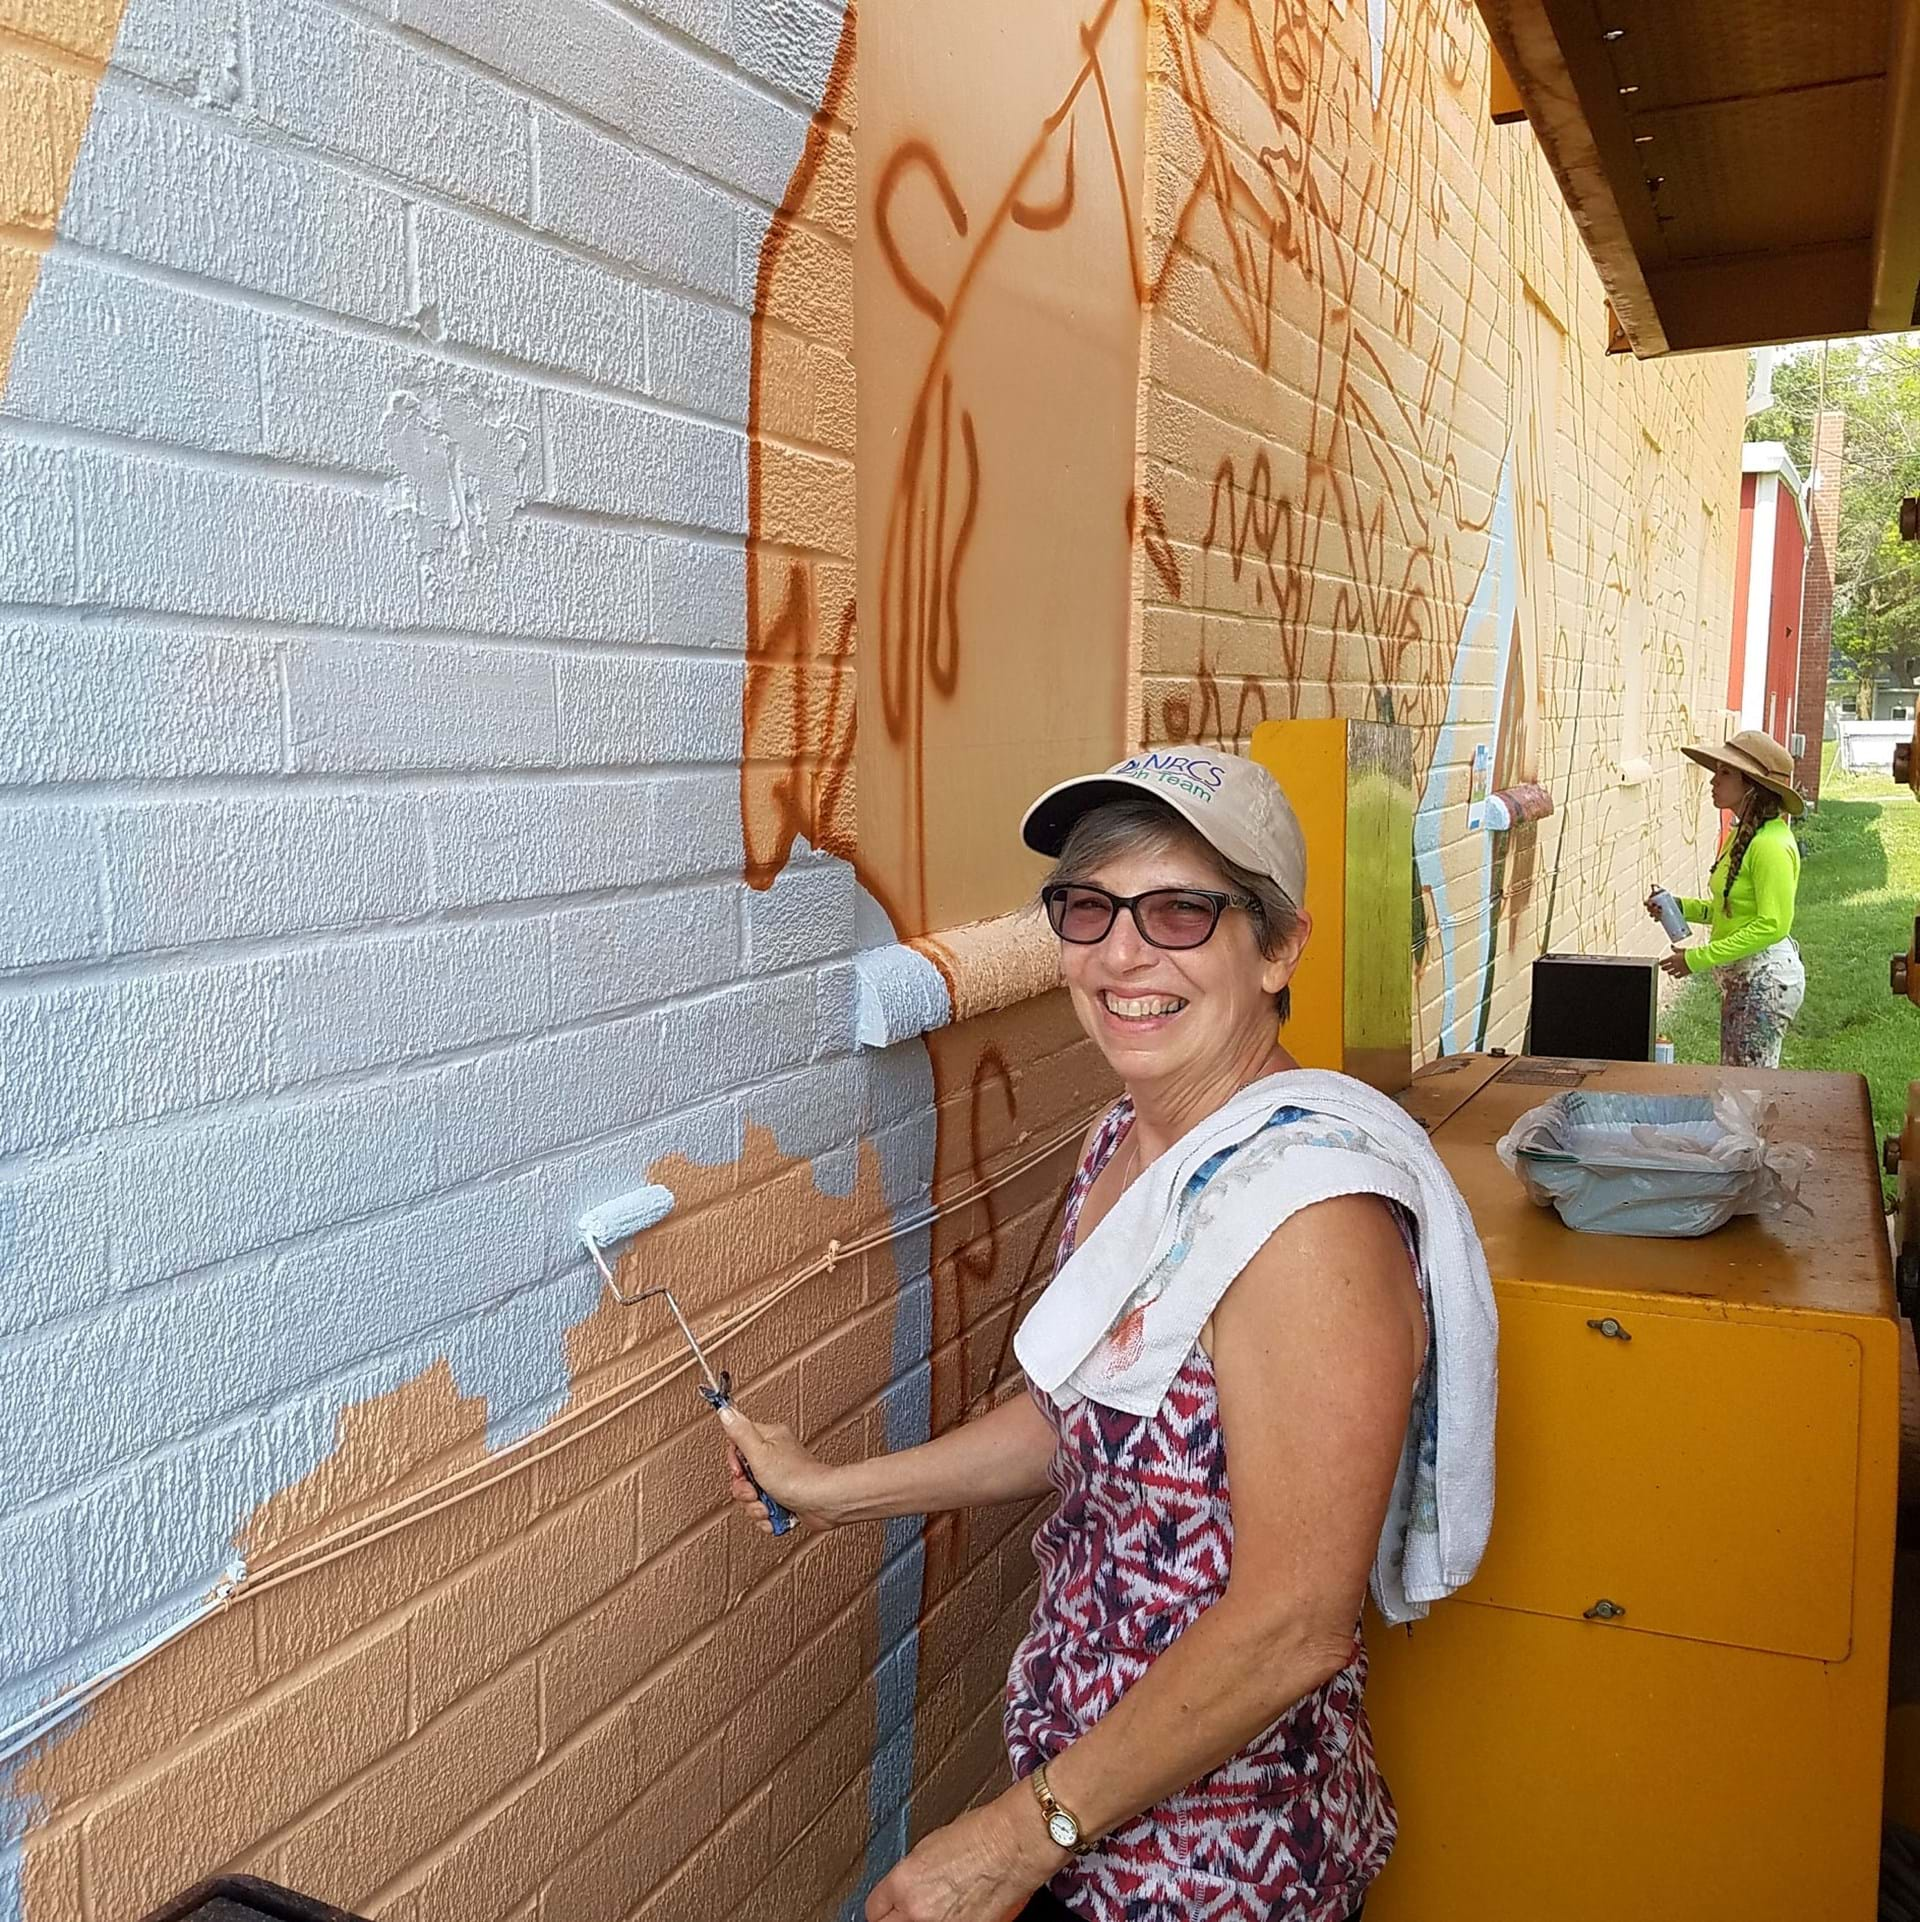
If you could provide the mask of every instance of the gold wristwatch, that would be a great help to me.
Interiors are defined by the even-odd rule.
[[[1082,1838],[1081,1825],[1077,1817],[1056,1799],[1048,1785],[1045,1764],[1035,1768],[1030,1778],[1050,1837],[1056,1845],[1078,1856],[1087,1854],[1094,1846],[1093,1840]]]

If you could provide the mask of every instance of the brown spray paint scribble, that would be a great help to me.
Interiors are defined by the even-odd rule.
[[[767,537],[767,325],[778,314],[778,278],[806,218],[807,204],[825,161],[829,138],[843,117],[853,74],[857,40],[855,8],[849,3],[819,109],[813,115],[798,163],[760,249],[752,314],[747,429],[746,660],[741,767],[741,805],[745,879],[750,887],[767,889],[787,863],[797,838],[804,837],[814,849],[855,858],[852,788],[856,719],[851,663],[857,609],[849,593],[831,615],[832,646],[823,651],[819,564]]]

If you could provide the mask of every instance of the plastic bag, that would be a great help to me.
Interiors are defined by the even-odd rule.
[[[1771,1143],[1776,1106],[1757,1090],[1726,1089],[1709,1098],[1578,1091],[1555,1097],[1520,1117],[1495,1150],[1537,1204],[1553,1206],[1567,1226],[1583,1232],[1669,1238],[1705,1235],[1741,1212],[1773,1217],[1799,1204],[1797,1186],[1814,1158],[1804,1145]]]

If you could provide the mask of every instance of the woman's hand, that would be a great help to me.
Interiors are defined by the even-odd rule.
[[[1659,964],[1661,970],[1670,976],[1681,979],[1687,978],[1691,971],[1686,958],[1687,952],[1684,948],[1676,946]]]
[[[1071,1858],[1048,1838],[1038,1805],[1026,1783],[1016,1785],[986,1807],[968,1812],[923,1839],[870,1894],[864,1911],[867,1922],[1013,1922],[1033,1893]]]
[[[728,1463],[731,1498],[751,1512],[761,1531],[772,1534],[772,1524],[746,1471],[749,1467],[760,1488],[788,1508],[806,1525],[821,1531],[837,1525],[839,1519],[829,1494],[835,1470],[802,1445],[785,1424],[758,1424],[731,1404],[718,1411],[729,1441]]]
[[[1659,921],[1660,917],[1660,911],[1656,899],[1657,890],[1652,890],[1649,894],[1644,903],[1649,918]]]

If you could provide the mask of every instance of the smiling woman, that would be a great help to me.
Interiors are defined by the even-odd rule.
[[[922,1447],[847,1466],[825,1465],[779,1429],[727,1411],[736,1501],[762,1521],[753,1479],[817,1527],[1055,1493],[1058,1503],[1036,1534],[1039,1600],[1009,1676],[1005,1729],[1015,1785],[927,1837],[873,1890],[868,1922],[1034,1922],[1063,1913],[1087,1922],[1342,1922],[1358,1913],[1397,1827],[1365,1719],[1360,1607],[1370,1582],[1387,1620],[1407,1620],[1472,1574],[1490,1517],[1490,1496],[1457,1506],[1456,1491],[1490,1486],[1491,1294],[1456,1196],[1420,1130],[1364,1084],[1299,1070],[1277,1039],[1290,981],[1309,936],[1304,839],[1288,801],[1266,769],[1231,754],[1146,754],[1048,791],[1025,816],[1023,839],[1057,863],[1042,892],[1076,1014],[1124,1084],[1125,1097],[1093,1126],[1068,1196],[1055,1277],[1015,1339],[1030,1391]],[[1478,1422],[1445,1433],[1435,1358],[1447,1302],[1483,1318],[1484,1346],[1449,1360],[1449,1388],[1479,1371]]]

